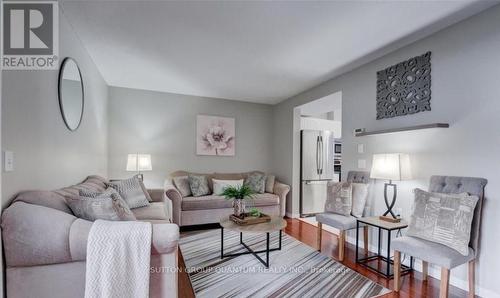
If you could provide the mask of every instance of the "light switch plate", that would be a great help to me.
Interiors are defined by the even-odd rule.
[[[11,151],[5,151],[4,154],[4,170],[5,172],[9,172],[14,171],[14,153]]]
[[[357,147],[357,152],[361,154],[364,153],[364,144],[358,144]]]
[[[359,159],[358,162],[358,168],[361,169],[365,169],[366,167],[366,160],[363,159]]]

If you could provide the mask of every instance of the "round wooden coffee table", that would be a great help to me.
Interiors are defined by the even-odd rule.
[[[269,266],[269,253],[272,251],[281,250],[282,238],[282,230],[287,226],[287,222],[282,217],[276,216],[277,217],[272,217],[270,222],[248,225],[239,225],[233,222],[228,217],[220,219],[221,233],[221,258],[238,256],[248,254],[252,254],[264,265],[268,268]],[[231,254],[224,254],[224,229],[226,229],[240,233],[240,244],[244,246],[247,250],[246,252]],[[266,233],[266,250],[253,251],[243,240],[243,233]],[[279,232],[279,243],[277,248],[270,248],[270,232]],[[258,254],[261,253],[266,253],[266,258],[265,262]]]

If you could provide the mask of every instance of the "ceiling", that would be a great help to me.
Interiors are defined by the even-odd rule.
[[[291,1],[268,2],[262,1],[74,1],[64,0],[62,4],[63,14],[70,21],[108,85],[191,95],[273,104],[277,103],[410,42],[436,31],[498,3],[491,1]]]

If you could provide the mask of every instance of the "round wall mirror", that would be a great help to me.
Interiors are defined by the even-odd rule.
[[[74,131],[79,127],[83,116],[84,104],[84,91],[83,82],[80,70],[75,60],[68,57],[62,63],[59,74],[59,82],[58,89],[60,110],[65,123],[69,130]]]

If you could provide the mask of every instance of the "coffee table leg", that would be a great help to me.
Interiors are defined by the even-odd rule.
[[[278,250],[281,250],[282,244],[282,230],[279,230],[279,245]]]
[[[221,228],[221,259],[223,259],[224,253],[223,255],[224,236],[224,231],[223,233],[224,228],[222,226]]]
[[[244,243],[243,242],[242,232],[240,232],[240,244]]]
[[[270,232],[266,233],[266,263],[265,265],[268,269],[269,265],[269,261],[270,245],[270,235],[269,233]]]

